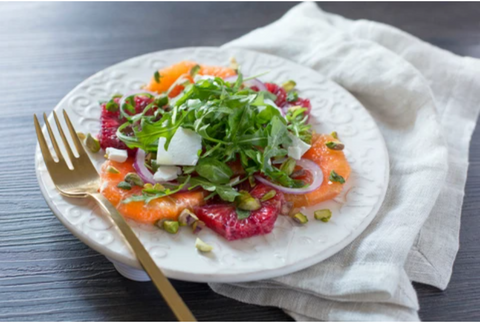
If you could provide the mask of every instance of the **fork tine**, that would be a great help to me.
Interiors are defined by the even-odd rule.
[[[80,157],[88,156],[76,132],[66,111],[64,110],[63,109],[63,114],[66,121],[67,126],[69,130],[70,134],[73,139],[76,149]]]
[[[46,115],[47,114],[43,113],[44,121],[46,126],[52,143],[56,154],[59,161],[61,161],[63,158],[53,132]]]
[[[73,164],[75,159],[76,159],[65,135],[59,120],[55,111],[53,111],[54,118],[57,126],[57,128],[61,137],[68,155],[72,164]]]
[[[48,166],[55,162],[51,154],[44,136],[39,123],[37,116],[34,114],[34,122],[37,136],[39,143],[40,148],[46,165]]]

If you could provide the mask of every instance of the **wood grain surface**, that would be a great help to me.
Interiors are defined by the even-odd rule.
[[[217,46],[277,19],[295,3],[11,3],[0,3],[0,148],[0,321],[160,321],[175,319],[150,283],[136,283],[121,277],[106,259],[77,240],[54,216],[46,204],[39,190],[34,170],[34,148],[36,143],[32,119],[33,114],[51,110],[63,96],[85,78],[104,68],[133,56],[164,49],[189,46]],[[322,9],[356,19],[371,19],[393,25],[436,45],[461,55],[480,57],[480,3],[323,3]],[[421,307],[420,315],[423,320],[460,321],[480,321],[480,245],[478,235],[480,224],[480,131],[476,130],[472,141],[469,173],[462,219],[461,244],[450,286],[444,293],[428,286],[417,285]],[[279,309],[244,304],[215,294],[204,284],[173,281],[174,285],[199,320],[254,321],[282,321],[291,319]]]

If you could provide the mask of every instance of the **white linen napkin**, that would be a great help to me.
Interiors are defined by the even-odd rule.
[[[392,320],[413,321],[418,320],[418,300],[411,281],[423,282],[445,290],[450,278],[453,264],[458,249],[460,218],[467,172],[469,143],[480,108],[480,63],[475,59],[457,56],[433,46],[392,27],[366,20],[353,21],[321,11],[314,3],[303,3],[293,8],[279,20],[229,43],[224,47],[239,47],[280,56],[316,70],[339,84],[352,93],[374,117],[386,141],[390,157],[391,171],[390,181],[385,201],[374,221],[361,236],[341,252],[323,262],[302,271],[278,278],[256,282],[233,284],[211,284],[212,289],[221,294],[248,303],[280,307],[297,320],[329,320],[352,321]]]

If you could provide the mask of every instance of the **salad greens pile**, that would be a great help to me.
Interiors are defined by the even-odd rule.
[[[307,143],[311,142],[312,132],[307,122],[307,109],[300,107],[291,107],[285,116],[272,104],[276,97],[268,91],[257,92],[242,85],[244,80],[240,72],[235,82],[229,82],[219,78],[201,79],[194,83],[186,82],[184,92],[170,101],[165,94],[153,97],[154,101],[146,107],[142,113],[131,115],[132,107],[126,99],[119,109],[127,121],[117,130],[117,136],[130,148],[139,148],[152,155],[156,154],[160,137],[166,138],[165,149],[167,149],[173,136],[179,127],[193,130],[202,137],[202,150],[198,152],[199,160],[196,166],[183,166],[183,175],[178,181],[184,185],[188,181],[190,189],[199,186],[212,193],[209,197],[217,194],[224,200],[232,202],[239,193],[233,187],[259,173],[278,185],[290,188],[299,188],[305,186],[303,182],[290,177],[291,172],[282,167],[275,167],[272,161],[287,157],[287,147],[292,144],[291,134]],[[240,176],[236,176],[228,163],[238,161],[245,172]],[[150,191],[144,196],[136,197],[136,200],[165,196],[165,191]],[[147,161],[147,167],[154,169],[155,165]],[[170,192],[179,190],[174,188]]]

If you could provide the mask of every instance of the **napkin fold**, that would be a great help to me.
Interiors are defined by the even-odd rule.
[[[243,48],[279,56],[316,70],[342,86],[356,97],[375,119],[386,141],[391,165],[390,181],[384,203],[373,222],[357,239],[338,254],[316,265],[296,273],[264,281],[234,284],[209,284],[214,291],[247,303],[280,307],[297,320],[354,321],[417,321],[419,305],[411,280],[445,289],[450,279],[453,264],[459,245],[460,218],[467,172],[469,143],[480,108],[480,61],[471,58],[458,56],[435,47],[399,30],[383,24],[364,20],[354,21],[322,11],[313,3],[302,3],[293,8],[279,20],[229,43],[223,46]]]

